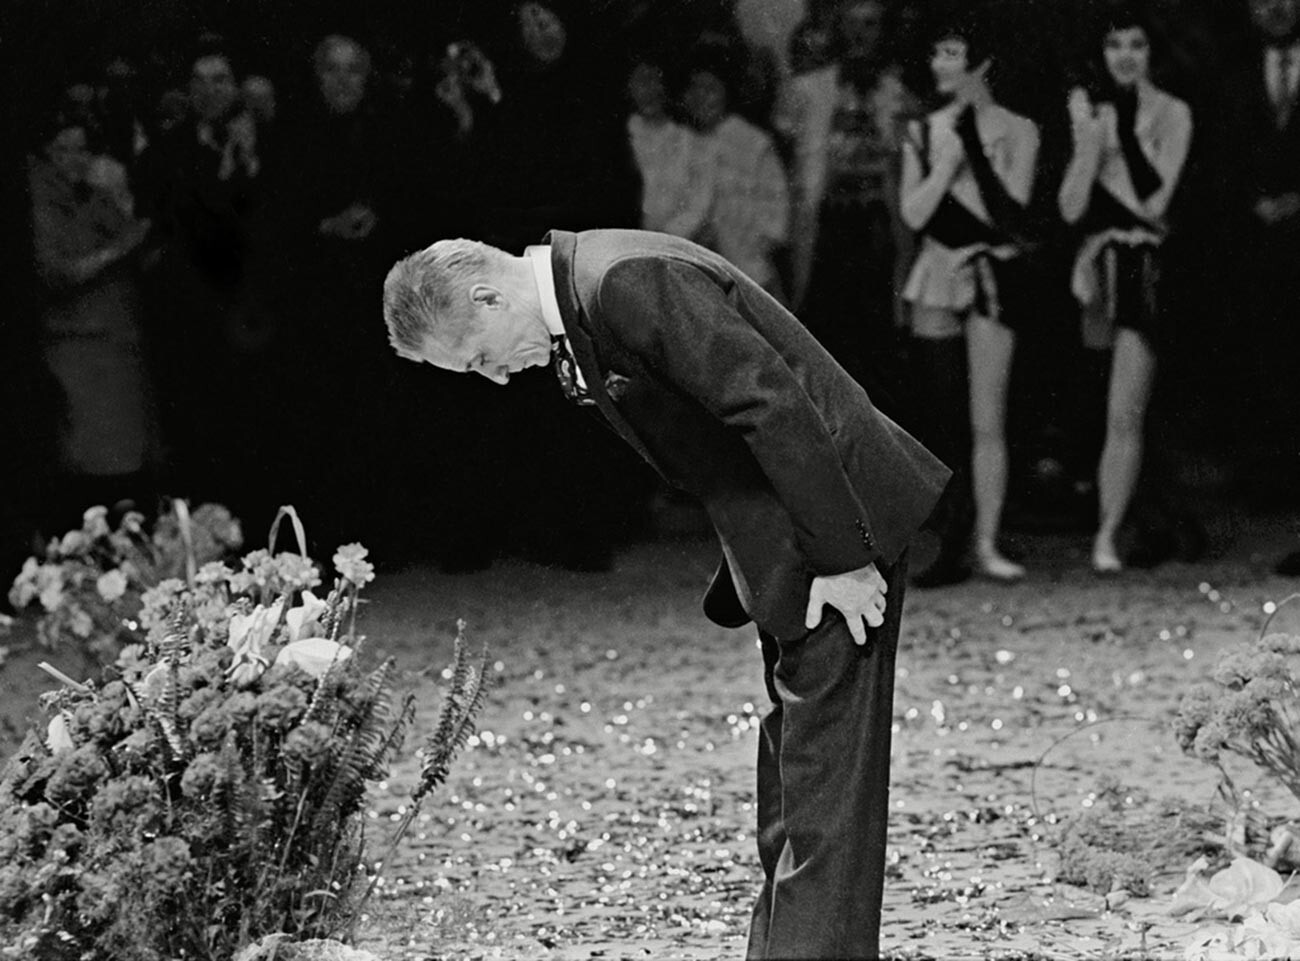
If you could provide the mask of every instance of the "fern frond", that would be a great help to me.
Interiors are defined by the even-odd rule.
[[[379,765],[391,734],[386,728],[392,715],[392,693],[388,680],[396,663],[391,657],[369,675],[362,696],[352,708],[349,727],[354,725],[341,753],[313,820],[317,831],[339,821],[340,814],[348,811],[363,798],[365,782]]]
[[[487,692],[486,677],[487,650],[485,646],[474,663],[465,652],[462,622],[455,649],[452,686],[447,694],[437,726],[426,742],[420,782],[412,797],[417,803],[445,781],[455,755],[466,746],[475,729],[475,722],[486,702]]]
[[[387,732],[376,746],[370,769],[367,775],[367,780],[378,780],[385,776],[389,761],[403,741],[407,731],[414,720],[416,713],[416,698],[414,694],[407,694],[396,717],[392,722]],[[391,715],[387,712],[383,715],[387,718]]]

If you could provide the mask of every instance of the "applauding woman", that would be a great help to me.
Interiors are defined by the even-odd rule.
[[[1192,113],[1185,103],[1154,86],[1149,78],[1150,32],[1137,11],[1125,5],[1112,11],[1105,21],[1100,51],[1105,69],[1100,91],[1095,97],[1079,86],[1068,95],[1074,150],[1059,192],[1060,212],[1067,223],[1079,225],[1083,238],[1072,275],[1072,289],[1082,308],[1082,329],[1085,348],[1112,351],[1107,406],[1106,436],[1098,468],[1099,526],[1093,543],[1092,564],[1096,573],[1115,573],[1123,568],[1114,539],[1136,487],[1143,450],[1143,424],[1154,378],[1159,341],[1158,312],[1159,249],[1166,232],[1165,215],[1187,157],[1192,133]]]
[[[974,557],[977,573],[994,580],[1013,581],[1025,575],[1022,567],[1002,555],[997,542],[1007,482],[1006,411],[1016,326],[1023,323],[1024,280],[1017,269],[1026,244],[1027,213],[1039,143],[1035,124],[995,103],[986,79],[991,63],[969,24],[960,24],[936,33],[931,62],[937,92],[949,102],[910,126],[903,150],[901,216],[920,237],[919,252],[902,296],[910,305],[919,413],[921,438],[958,473],[942,521],[940,558],[916,579],[924,587],[956,582],[968,576],[970,484],[974,490]],[[970,458],[970,481],[963,483],[961,466]]]

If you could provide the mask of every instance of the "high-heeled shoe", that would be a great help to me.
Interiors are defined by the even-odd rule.
[[[975,573],[982,578],[1002,583],[1012,583],[1023,579],[1026,575],[1026,570],[1023,566],[1008,559],[994,550],[980,550],[975,553]]]

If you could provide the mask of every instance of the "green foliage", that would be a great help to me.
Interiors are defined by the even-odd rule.
[[[320,577],[308,560],[254,551],[237,570],[211,565],[184,584],[170,585],[142,602],[143,642],[129,646],[98,682],[64,686],[43,699],[52,718],[45,738],[31,733],[0,778],[0,958],[74,957],[86,961],[165,961],[229,959],[242,947],[279,931],[298,939],[332,937],[349,930],[370,890],[364,868],[364,804],[368,785],[381,778],[415,717],[413,696],[397,697],[393,661],[365,670],[353,626],[360,587],[374,576],[363,549],[353,544],[334,556],[340,576],[324,601],[310,591]],[[438,780],[420,784],[412,809],[444,778],[452,757],[468,738],[485,696],[482,665],[468,664],[460,637],[444,719],[424,747],[437,764]]]

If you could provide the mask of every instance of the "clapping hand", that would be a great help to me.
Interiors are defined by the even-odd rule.
[[[946,176],[951,176],[959,168],[965,157],[965,149],[960,138],[954,130],[944,126],[938,126],[935,131],[934,156],[934,169],[946,172]]]
[[[829,605],[844,616],[855,643],[865,645],[867,637],[864,622],[874,628],[883,625],[887,584],[873,562],[862,568],[840,574],[815,577],[811,585],[805,623],[809,630],[816,628],[822,619],[825,605]]]
[[[1082,87],[1075,87],[1070,93],[1067,103],[1067,109],[1070,117],[1072,138],[1076,149],[1100,144],[1102,139],[1103,125],[1102,117]]]

